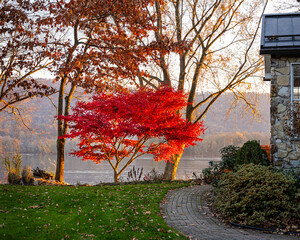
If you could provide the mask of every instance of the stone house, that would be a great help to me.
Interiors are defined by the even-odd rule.
[[[300,13],[291,13],[289,14],[267,14],[263,16],[260,54],[265,56],[265,81],[271,81],[270,97],[271,105],[271,156],[275,166],[300,171]]]

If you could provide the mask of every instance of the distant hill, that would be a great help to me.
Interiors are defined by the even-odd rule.
[[[204,124],[208,127],[207,134],[213,134],[225,132],[241,132],[245,131],[252,132],[270,132],[270,101],[269,94],[255,94],[258,102],[257,108],[260,115],[255,117],[252,113],[245,112],[245,103],[240,101],[235,108],[228,112],[232,105],[233,95],[232,93],[226,93],[219,98],[212,106],[204,118]]]
[[[205,127],[208,127],[203,138],[204,140],[195,147],[191,147],[185,151],[185,155],[207,157],[217,157],[221,148],[228,145],[235,145],[240,146],[248,140],[258,140],[263,145],[268,145],[270,138],[270,101],[269,94],[256,94],[258,103],[257,106],[259,116],[255,116],[251,113],[245,111],[245,103],[241,102],[229,112],[228,111],[232,105],[233,95],[232,93],[227,93],[220,97],[214,104],[203,119]]]

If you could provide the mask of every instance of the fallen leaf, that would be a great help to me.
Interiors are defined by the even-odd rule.
[[[28,206],[28,208],[37,209],[38,209],[43,207],[36,205],[32,205],[34,206]],[[25,210],[25,209],[24,208],[24,210]]]

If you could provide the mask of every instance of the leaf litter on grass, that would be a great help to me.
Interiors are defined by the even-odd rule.
[[[134,185],[95,187],[25,187],[19,186],[15,188],[10,186],[5,186],[13,197],[6,197],[0,187],[0,201],[2,206],[8,206],[0,214],[5,214],[8,216],[0,229],[0,237],[8,232],[12,232],[17,224],[19,232],[13,234],[14,239],[22,238],[31,239],[49,239],[49,237],[56,239],[60,239],[68,236],[72,239],[77,239],[78,236],[93,239],[92,235],[101,236],[101,239],[111,239],[112,237],[118,239],[127,238],[148,239],[152,238],[154,233],[160,239],[185,239],[181,236],[176,236],[176,231],[171,230],[164,222],[159,213],[160,209],[159,205],[162,200],[169,189],[183,186],[187,184],[144,184],[140,185]],[[18,200],[22,198],[23,204]],[[15,200],[12,203],[11,198]],[[15,205],[19,207],[14,209]]]

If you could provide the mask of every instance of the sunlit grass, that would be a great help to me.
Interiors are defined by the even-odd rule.
[[[190,185],[187,183],[164,183],[160,184],[148,184],[126,185],[84,187],[68,186],[22,186],[0,185],[0,239],[135,239],[186,239],[185,237],[167,226],[160,213],[160,204],[169,189],[173,189]]]

